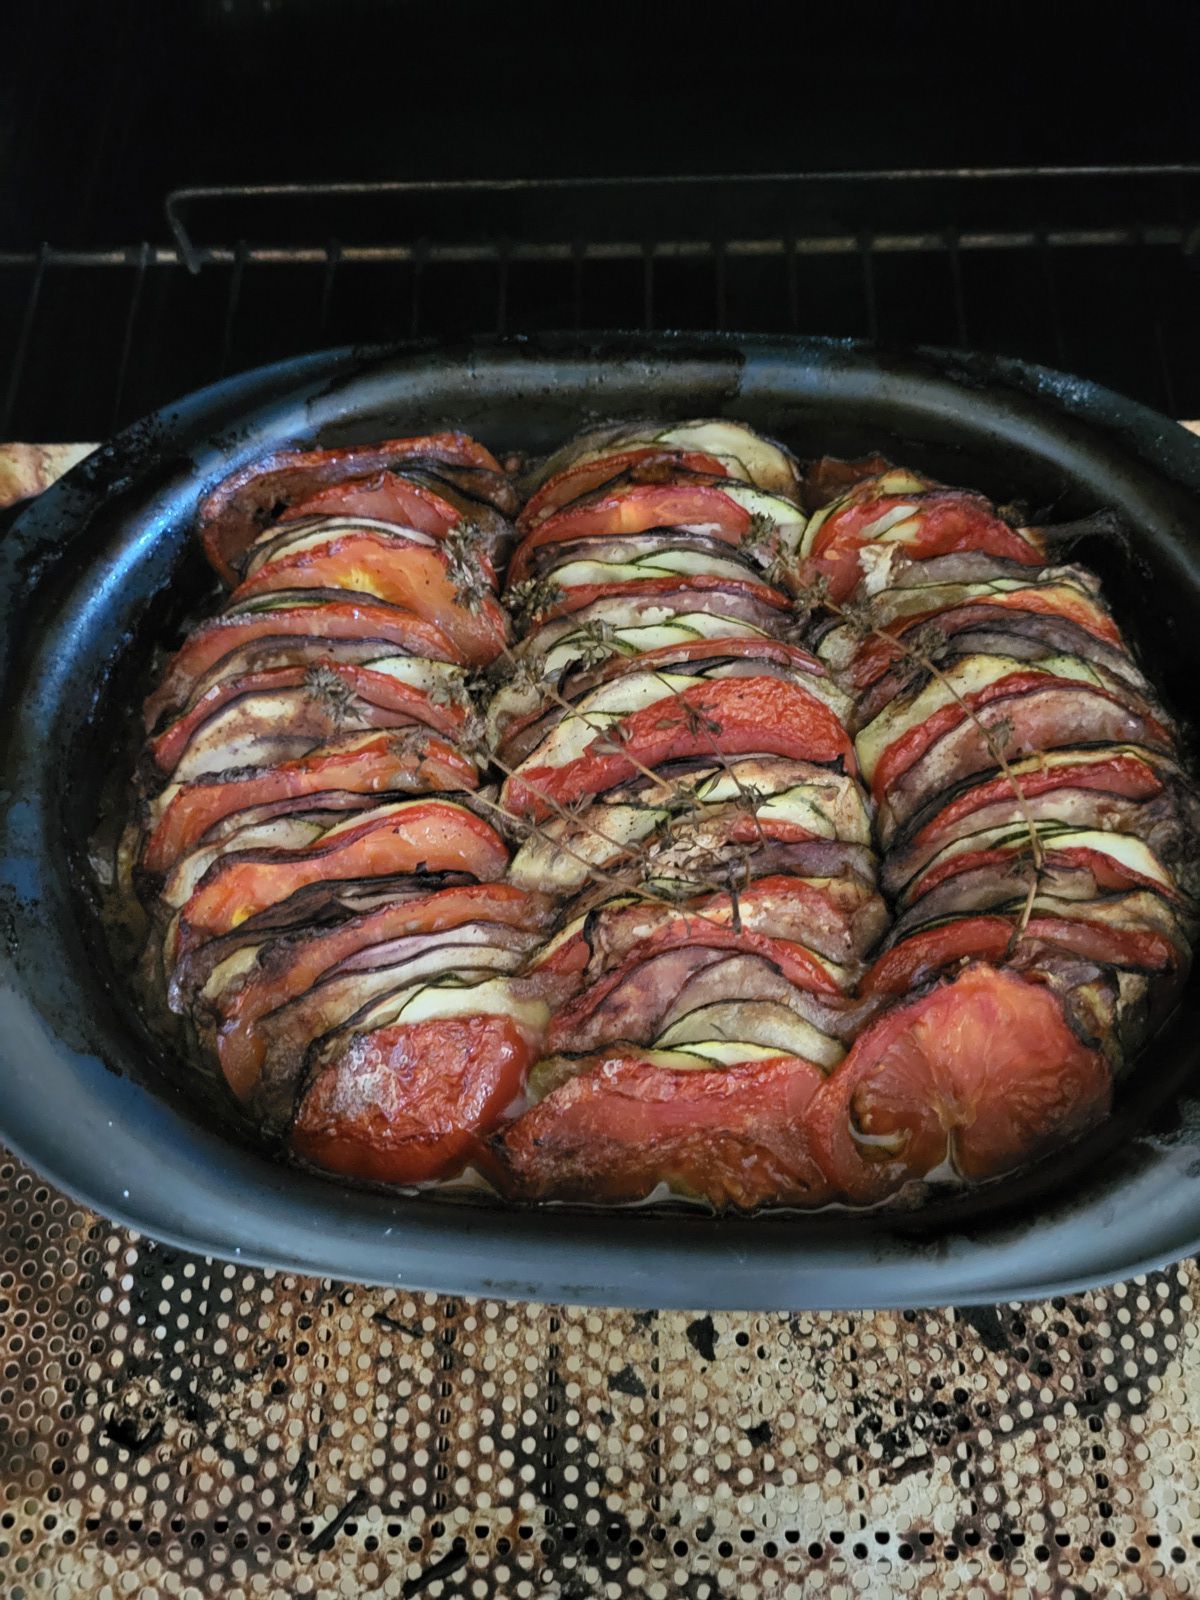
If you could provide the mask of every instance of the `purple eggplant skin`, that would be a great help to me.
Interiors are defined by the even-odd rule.
[[[965,656],[982,655],[1011,659],[1014,674],[1060,653],[1045,644],[1038,629],[1031,626],[1029,630],[976,631],[949,639],[947,651],[938,658],[938,667]],[[854,714],[855,733],[868,725],[894,700],[920,692],[932,674],[923,661],[907,661],[884,675],[860,695]],[[1086,661],[1102,687],[1140,714],[1149,714],[1165,724],[1167,716],[1144,677],[1124,658],[1128,671],[1114,672],[1090,655],[1076,656]]]
[[[1200,800],[1187,785],[1181,782],[1146,800],[1129,799],[1094,789],[1063,787],[1019,800],[1016,795],[980,808],[944,834],[935,834],[919,844],[897,840],[884,858],[881,875],[882,888],[892,897],[902,897],[907,886],[946,845],[974,833],[1010,824],[1015,827],[1030,823],[1058,822],[1070,827],[1133,834],[1153,850],[1184,893],[1195,895],[1200,886],[1200,865],[1194,860],[1193,842],[1200,832]],[[958,795],[941,797],[946,805]],[[936,820],[937,810],[921,826]]]
[[[608,621],[615,605],[627,610],[634,616],[659,615],[666,613],[700,612],[746,622],[774,639],[787,635],[787,613],[754,593],[747,593],[730,582],[707,589],[690,588],[686,574],[680,574],[678,587],[669,594],[638,595],[630,594],[618,598],[603,597],[567,615],[542,624],[531,631],[513,653],[519,657],[537,657],[549,651],[560,639],[585,629],[592,623]],[[626,626],[637,626],[633,620]]]
[[[935,741],[908,769],[894,778],[881,798],[878,818],[881,841],[885,850],[931,795],[949,791],[953,786],[996,767],[990,730],[1004,727],[1006,756],[1010,761],[1079,744],[1136,744],[1171,755],[1171,739],[1146,718],[1152,714],[1132,708],[1074,680],[1052,679],[1044,685],[991,701],[972,718],[965,719]]]
[[[440,889],[469,885],[475,881],[471,875],[459,872],[397,875],[393,877],[335,880],[311,884],[239,925],[234,931],[190,949],[181,959],[170,976],[168,993],[171,1009],[182,1014],[190,1012],[216,967],[242,948],[279,939],[303,939],[313,930],[408,899],[420,899]]]
[[[1119,691],[1124,687],[1142,703],[1155,707],[1154,691],[1127,652],[1099,639],[1074,622],[1037,613],[973,606],[925,622],[921,626],[936,629],[944,639],[938,653],[938,663],[973,654],[1009,657],[1019,663],[1034,663],[1048,656],[1070,655],[1087,661],[1098,669],[1103,680]],[[859,729],[871,721],[890,701],[921,681],[925,670],[919,662],[902,661],[865,689],[855,709],[855,726]]]
[[[771,1000],[785,1005],[830,1037],[850,1038],[860,1024],[861,1003],[812,993],[795,987],[766,957],[740,954],[724,949],[691,946],[663,952],[641,962],[573,1029],[571,1041],[573,1053],[605,1048],[615,1043],[647,1046],[657,1038],[673,1017],[722,1000]]]
[[[1173,903],[1165,896],[1147,888],[1114,893],[1100,888],[1088,868],[1044,866],[1039,874],[1037,900],[1043,914],[1087,917],[1093,910],[1099,918],[1158,933],[1170,940],[1183,960],[1195,931],[1195,920],[1188,903]],[[944,881],[915,901],[893,922],[881,949],[891,949],[924,927],[952,918],[1021,912],[1028,896],[1033,869],[1028,859],[1000,866],[990,865],[967,870]]]

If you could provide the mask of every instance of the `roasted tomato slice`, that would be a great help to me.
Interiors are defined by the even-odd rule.
[[[374,532],[360,530],[337,535],[324,544],[286,549],[278,558],[268,560],[235,590],[230,601],[235,605],[281,589],[344,589],[399,606],[436,625],[474,666],[487,664],[502,650],[507,631],[505,616],[494,597],[480,591],[473,608],[461,602],[461,589],[451,577],[446,556],[440,551]]]
[[[873,1203],[896,1191],[909,1179],[921,1179],[950,1162],[961,1177],[978,1182],[1022,1165],[1100,1120],[1111,1106],[1111,1075],[1102,1053],[1079,1042],[1050,989],[989,965],[976,964],[924,995],[895,1005],[861,1034],[849,1054],[820,1087],[810,1112],[813,1152],[838,1191],[854,1203]]]
[[[301,940],[283,939],[267,944],[237,989],[221,997],[222,1019],[216,1039],[221,1067],[233,1092],[243,1098],[250,1094],[261,1070],[265,1047],[256,1025],[264,1018],[308,991],[325,973],[364,950],[413,935],[449,931],[481,919],[532,931],[549,924],[553,904],[548,897],[499,882],[445,889],[414,899],[393,903],[325,930],[314,930]]]
[[[541,950],[529,972],[569,982],[591,981],[618,964],[663,930],[697,925],[701,944],[705,928],[730,929],[804,945],[810,952],[847,966],[876,940],[883,920],[883,903],[852,878],[811,879],[775,874],[753,881],[735,895],[725,892],[710,893],[679,906],[619,895],[568,922]]]
[[[379,639],[383,657],[391,646],[396,652],[466,666],[466,657],[440,627],[401,608],[354,596],[338,602],[259,610],[213,617],[196,628],[173,658],[157,690],[146,699],[144,716],[147,729],[156,725],[165,710],[186,703],[192,688],[206,673],[233,652],[253,643],[294,638]]]
[[[801,528],[804,520],[798,508],[740,485],[728,490],[715,484],[694,481],[670,484],[635,484],[577,501],[550,516],[526,536],[513,555],[508,574],[510,584],[518,584],[529,576],[529,562],[533,551],[549,543],[641,533],[660,528],[700,526],[711,535],[731,545],[738,545],[754,524],[754,515],[741,500],[771,504]]]
[[[575,501],[623,478],[627,481],[656,482],[675,474],[697,473],[719,478],[730,476],[727,466],[715,456],[668,445],[649,444],[587,459],[569,466],[545,481],[528,500],[517,520],[517,527],[523,534],[531,531],[553,513]]]
[[[820,577],[826,580],[830,599],[838,604],[848,598],[864,575],[860,552],[883,535],[912,559],[925,559],[962,551],[976,551],[1030,565],[1040,565],[1045,557],[1040,542],[1030,530],[1015,530],[997,516],[988,502],[976,494],[950,489],[934,489],[914,494],[877,494],[868,483],[854,490],[824,518],[800,567],[800,581],[810,584]]]
[[[558,1087],[504,1130],[501,1149],[513,1191],[525,1198],[620,1202],[643,1198],[661,1183],[718,1207],[750,1208],[773,1203],[817,1205],[830,1198],[830,1187],[810,1149],[807,1118],[823,1076],[817,1067],[794,1056],[777,1056],[718,1068],[665,1066],[661,1052],[600,1059],[588,1070]]]
[[[605,684],[636,673],[663,672],[700,678],[711,672],[719,676],[734,660],[748,664],[739,670],[752,673],[755,664],[763,664],[763,676],[790,673],[807,680],[804,685],[845,719],[853,704],[833,682],[822,663],[801,647],[769,639],[713,636],[627,654],[616,651],[599,666],[580,666],[579,670],[563,674],[539,692],[517,686],[507,694],[503,688],[491,703],[488,718],[498,754],[510,764],[535,750],[549,728],[571,712],[569,707]]]
[[[918,846],[953,837],[961,824],[974,813],[993,804],[1016,801],[1016,787],[1027,802],[1059,789],[1093,789],[1131,800],[1149,799],[1163,790],[1163,780],[1150,761],[1134,750],[1118,750],[1110,755],[1095,751],[1065,752],[1037,757],[1009,768],[1014,777],[1003,774],[976,784],[949,801],[906,839],[906,844]]]
[[[969,691],[941,707],[893,740],[876,759],[871,776],[871,788],[876,799],[880,800],[897,778],[908,771],[940,740],[984,708],[1048,690],[1063,690],[1081,698],[1090,697],[1106,703],[1132,722],[1135,718],[1144,723],[1149,737],[1170,749],[1170,736],[1158,721],[1148,713],[1140,717],[1119,695],[1089,683],[1063,678],[1057,680],[1045,671],[1017,670],[996,678],[977,691]],[[1017,747],[1015,754],[1026,753]]]
[[[290,1136],[291,1147],[303,1159],[323,1168],[365,1180],[389,1183],[416,1183],[455,1176],[473,1159],[486,1159],[482,1140],[521,1091],[532,1053],[528,1040],[510,1017],[483,1014],[392,1026],[354,1037],[338,1057],[322,1066],[300,1102]]]
[[[876,994],[901,995],[925,983],[958,962],[971,959],[1002,960],[1013,940],[1015,925],[1013,918],[999,915],[982,915],[949,920],[919,930],[879,956],[862,979],[860,993],[867,996]]]
[[[966,619],[977,614],[979,628],[990,622],[1002,629],[1013,613],[1028,612],[1039,616],[1063,618],[1104,642],[1123,649],[1122,636],[1110,616],[1081,593],[1071,591],[1065,586],[1046,585],[1044,591],[1036,586],[972,596],[952,605],[909,615],[867,637],[856,650],[846,678],[855,690],[861,693],[906,659],[905,638],[951,609],[959,614],[956,628],[976,625]]]
[[[444,740],[425,734],[366,733],[319,749],[302,758],[263,769],[184,784],[171,795],[146,840],[141,863],[146,872],[157,875],[165,872],[215,824],[240,810],[336,791],[367,794],[411,791],[421,793],[474,789],[479,783],[475,764]]]
[[[447,535],[460,521],[459,511],[449,500],[400,473],[385,470],[373,474],[346,480],[321,489],[288,507],[280,521],[285,522],[318,516],[356,517],[390,522],[438,537]]]
[[[1133,888],[1146,888],[1172,898],[1177,897],[1174,881],[1150,848],[1142,840],[1100,830],[1074,830],[1061,828],[1052,822],[1033,828],[1039,838],[1045,868],[1086,869],[1099,891],[1121,892]],[[952,844],[912,879],[899,899],[899,909],[905,909],[939,886],[963,874],[986,868],[997,868],[1006,873],[1030,872],[1032,845],[1030,829],[1018,813],[1001,827],[974,837],[979,848],[955,850]],[[971,843],[971,834],[962,842]]]
[[[1057,949],[1097,964],[1153,973],[1168,972],[1178,967],[1180,959],[1179,947],[1163,932],[1144,925],[1116,925],[1082,915],[1075,917],[1045,915],[1040,912],[1031,917],[1021,940],[1036,947]]]
[[[508,863],[508,850],[495,828],[464,807],[445,800],[413,800],[362,814],[320,836],[310,848],[293,852],[268,851],[229,853],[214,864],[182,911],[181,920],[192,936],[216,937],[308,885],[322,881],[391,876],[416,872],[466,871],[485,882],[500,877]]]
[[[641,768],[653,769],[670,760],[720,753],[725,756],[759,753],[824,763],[843,762],[847,771],[855,771],[853,749],[844,728],[834,713],[806,689],[779,678],[745,677],[698,683],[689,681],[607,725],[588,722],[595,697],[589,697],[571,719],[558,724],[547,740],[508,779],[503,790],[506,807],[539,820],[585,796],[599,793],[634,777]],[[640,681],[620,680],[612,688]]]
[[[957,917],[917,930],[878,957],[861,982],[860,993],[866,996],[881,994],[902,995],[959,962],[978,958],[993,961],[1004,961],[1014,946],[1015,917],[995,915]],[[1038,914],[1030,917],[1021,936],[1020,947],[1034,946],[1059,951],[1100,964],[1151,972],[1168,970],[1178,964],[1178,951],[1163,933],[1146,927],[1120,927],[1090,921],[1083,917],[1054,917]]]
[[[1090,685],[1054,679],[1040,686],[1000,698],[968,718],[961,718],[910,765],[890,776],[888,791],[878,790],[880,838],[886,847],[916,813],[925,811],[929,795],[953,791],[974,775],[994,772],[996,732],[1000,734],[1009,763],[1079,745],[1138,745],[1162,752],[1170,752],[1174,740],[1152,714],[1133,710],[1118,698]]]
[[[305,501],[323,488],[421,460],[467,468],[484,475],[490,486],[490,496],[501,511],[514,509],[514,496],[498,462],[487,449],[465,434],[453,432],[317,451],[282,451],[237,470],[221,483],[201,502],[199,522],[202,542],[211,564],[231,587],[237,582],[236,568],[247,548],[279,511]]]

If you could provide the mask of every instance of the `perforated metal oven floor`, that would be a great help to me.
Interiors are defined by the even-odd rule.
[[[1194,1263],[1084,1296],[1019,1308],[827,1316],[656,1314],[454,1300],[250,1271],[155,1246],[79,1208],[11,1159],[0,1159],[0,1591],[8,1600],[175,1596],[524,1597],[534,1600],[798,1596],[1183,1595],[1200,1591],[1200,1276]]]

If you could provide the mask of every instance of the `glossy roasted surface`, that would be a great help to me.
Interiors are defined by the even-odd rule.
[[[1200,1234],[1200,1189],[1190,1146],[1177,1139],[1178,1089],[1195,1064],[1195,988],[1106,1131],[1018,1180],[912,1218],[834,1216],[818,1231],[785,1220],[470,1207],[420,1195],[401,1199],[343,1189],[298,1171],[281,1183],[278,1168],[215,1132],[211,1106],[185,1089],[118,999],[125,992],[92,907],[81,904],[79,871],[119,715],[145,680],[153,645],[199,594],[189,531],[197,490],[281,441],[395,436],[415,418],[479,423],[497,449],[545,447],[579,422],[581,383],[593,411],[627,418],[643,414],[649,392],[668,418],[729,410],[765,432],[848,454],[902,442],[916,467],[1012,493],[1071,518],[1104,505],[1140,532],[1136,552],[1095,563],[1105,577],[1121,574],[1121,612],[1168,704],[1189,704],[1200,643],[1193,624],[1200,586],[1193,517],[1200,462],[1192,437],[1135,404],[1066,376],[934,351],[891,357],[843,342],[610,335],[603,342],[554,338],[442,351],[344,352],[243,376],[146,424],[94,458],[26,511],[0,549],[10,624],[0,630],[13,662],[4,892],[10,917],[0,963],[13,977],[4,1136],[104,1211],[190,1248],[390,1284],[401,1270],[407,1282],[490,1296],[685,1307],[904,1305],[914,1299],[970,1302],[1065,1291],[1193,1252]],[[78,683],[101,684],[96,705],[81,704]],[[1153,1106],[1167,1103],[1163,1121],[1139,1135]]]

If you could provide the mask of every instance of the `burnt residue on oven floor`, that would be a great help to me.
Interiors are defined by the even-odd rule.
[[[1183,1595],[1200,1585],[1200,1381],[1200,1272],[1192,1262],[1100,1291],[1023,1306],[857,1314],[610,1312],[560,1305],[510,1305],[253,1271],[149,1244],[77,1208],[16,1163],[0,1161],[0,1199],[9,1227],[0,1255],[0,1569],[11,1593],[40,1581],[62,1600],[112,1593],[337,1594],[555,1600],[645,1595],[674,1600],[767,1594]]]

